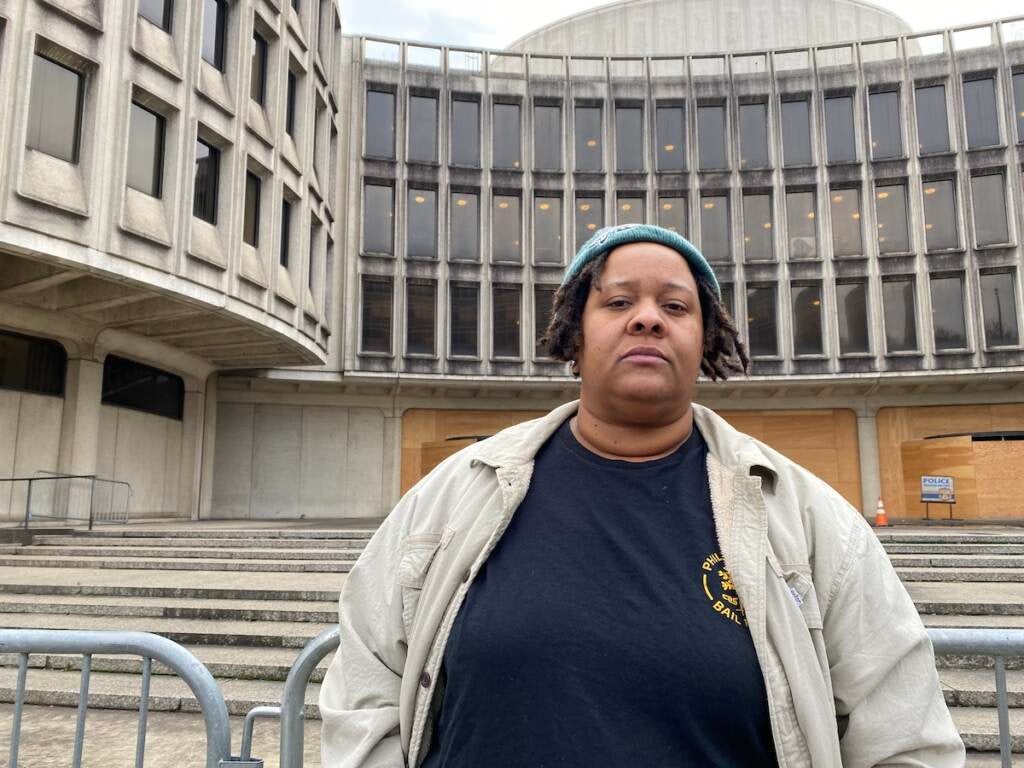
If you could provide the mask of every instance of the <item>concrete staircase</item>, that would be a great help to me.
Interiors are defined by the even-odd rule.
[[[345,575],[373,532],[372,523],[334,528],[247,528],[191,525],[112,529],[69,535],[36,535],[29,546],[0,545],[0,627],[132,629],[156,632],[188,647],[221,683],[231,714],[240,717],[255,705],[279,703],[284,678],[300,647],[336,619],[336,600]],[[877,532],[929,627],[1024,627],[1024,533],[1009,529],[896,528]],[[998,765],[994,676],[987,658],[947,657],[938,659],[939,674],[956,721],[971,752],[969,766]],[[38,727],[42,756],[48,740],[61,741],[61,754],[68,751],[46,706],[75,706],[78,697],[80,656],[32,656],[28,680],[26,728]],[[139,703],[140,660],[126,657],[94,657],[90,705],[107,711],[90,714],[91,721],[126,730]],[[178,738],[166,741],[172,756],[186,735],[201,746],[203,733],[197,714],[196,702],[185,685],[157,665],[151,690],[150,710],[178,719]],[[1015,752],[1024,752],[1024,659],[1011,662],[1008,681]],[[6,741],[14,684],[14,658],[0,656],[0,748]],[[316,672],[307,692],[307,716],[317,725],[316,701],[326,662]],[[307,745],[307,767],[319,765],[315,749]]]

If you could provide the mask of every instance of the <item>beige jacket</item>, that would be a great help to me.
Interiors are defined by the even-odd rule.
[[[912,602],[864,518],[823,481],[751,437],[738,432],[710,410],[694,404],[696,422],[709,447],[707,465],[714,520],[721,551],[743,605],[766,686],[773,736],[780,768],[890,766],[961,767],[965,761],[964,747],[943,700],[929,639]],[[509,428],[450,457],[407,493],[371,540],[345,581],[340,600],[341,642],[320,692],[323,766],[330,768],[416,768],[425,758],[443,693],[436,684],[447,639],[466,592],[528,491],[535,453],[578,406],[572,402],[543,417]]]

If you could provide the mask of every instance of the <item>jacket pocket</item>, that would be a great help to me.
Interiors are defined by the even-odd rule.
[[[803,563],[780,563],[774,553],[769,550],[768,555],[768,561],[771,569],[779,578],[783,580],[792,600],[799,608],[806,624],[809,629],[822,629],[823,623],[809,564]]]
[[[402,600],[402,615],[406,638],[410,636],[423,585],[430,566],[440,546],[441,533],[427,533],[408,536],[402,541],[398,573],[398,579],[401,586]]]

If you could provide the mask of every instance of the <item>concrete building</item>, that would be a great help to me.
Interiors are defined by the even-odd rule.
[[[775,10],[814,22],[777,25],[759,3],[631,0],[561,21],[496,52],[347,36],[331,0],[134,0],[123,3],[2,2],[1,78],[8,107],[0,115],[0,422],[15,439],[0,449],[0,476],[22,476],[45,471],[99,476],[132,484],[131,516],[274,518],[382,515],[421,474],[453,449],[575,396],[575,380],[535,347],[556,285],[578,242],[603,224],[647,220],[685,232],[712,260],[755,361],[750,378],[700,388],[701,400],[826,478],[868,515],[881,495],[893,517],[924,517],[917,495],[921,473],[956,477],[955,517],[1020,517],[1020,441],[988,439],[1024,429],[1024,370],[1019,272],[1024,228],[1024,22],[1010,20],[964,29],[912,34],[898,18],[861,2],[783,3]],[[0,514],[24,515],[22,485],[0,486]],[[564,33],[609,47],[566,51]],[[684,31],[698,25],[711,31],[692,40]],[[667,15],[691,25],[660,24]]]

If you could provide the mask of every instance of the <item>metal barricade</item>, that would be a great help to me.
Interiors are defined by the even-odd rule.
[[[198,703],[205,722],[206,738],[206,768],[220,768],[227,765],[237,768],[262,766],[260,761],[245,761],[232,757],[230,745],[231,738],[228,710],[220,688],[207,668],[186,649],[174,642],[158,635],[142,632],[112,631],[3,629],[0,633],[0,653],[18,654],[18,667],[8,764],[9,768],[17,768],[29,659],[30,654],[81,654],[83,658],[72,764],[72,768],[80,768],[84,741],[92,656],[96,654],[115,654],[139,656],[143,659],[135,764],[136,768],[143,767],[148,718],[149,692],[153,659],[168,667],[189,686]]]
[[[946,629],[930,628],[928,632],[936,655],[976,655],[993,657],[995,676],[1001,762],[1002,768],[1012,768],[1012,753],[1006,674],[1006,658],[1024,656],[1024,630],[950,628]]]
[[[59,521],[73,525],[88,525],[90,531],[96,523],[127,523],[132,491],[128,482],[100,478],[94,475],[70,475],[39,471],[34,476],[0,478],[0,512],[6,511],[6,518],[13,519],[23,514],[23,527],[28,528],[31,520]]]

